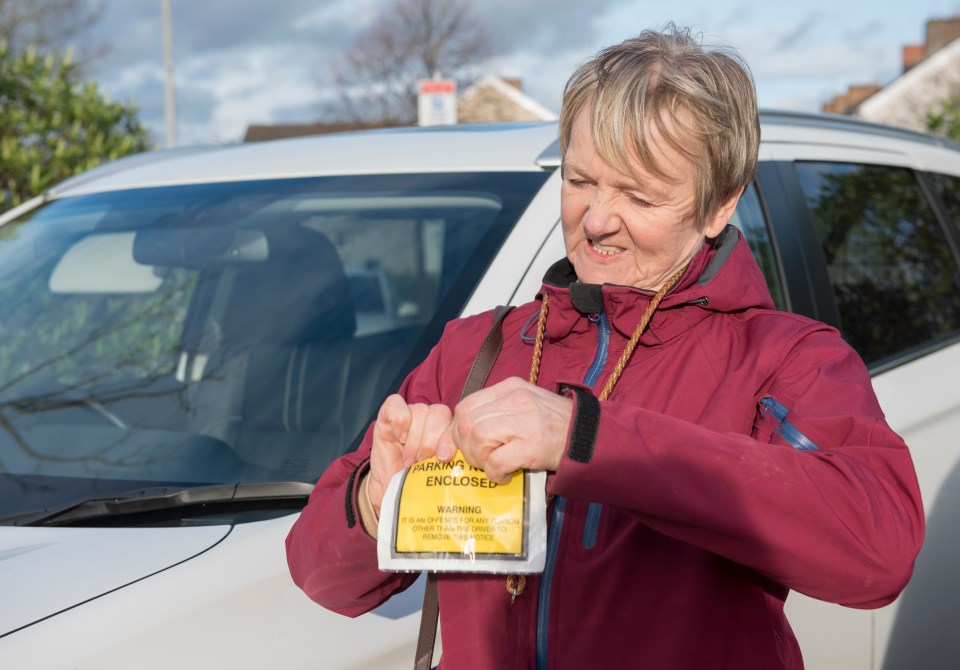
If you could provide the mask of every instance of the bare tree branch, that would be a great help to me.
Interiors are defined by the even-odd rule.
[[[468,76],[475,75],[482,62],[492,51],[490,35],[470,11],[466,0],[397,0],[367,28],[358,34],[346,53],[333,65],[334,80],[339,90],[338,100],[325,108],[328,117],[363,125],[396,125],[415,121],[417,114],[417,82],[437,74],[456,78],[463,83]]]
[[[103,0],[96,2],[86,2],[82,0],[0,0],[0,41],[6,41],[10,48],[16,51],[33,45],[42,52],[54,49],[62,51],[71,46],[70,41],[85,32],[101,19],[105,8]],[[74,61],[81,64],[104,54],[108,48],[105,44],[75,54]]]

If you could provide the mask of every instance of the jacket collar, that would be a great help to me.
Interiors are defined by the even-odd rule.
[[[672,339],[712,312],[740,310],[749,307],[773,307],[761,272],[739,230],[729,225],[716,239],[705,241],[680,280],[662,301],[640,343],[651,345]],[[604,312],[613,328],[625,337],[630,337],[653,295],[652,291],[611,284],[587,284],[579,282],[572,264],[565,258],[550,267],[545,275],[541,292],[550,295],[551,304],[547,325],[547,338],[555,340],[592,329],[586,316]]]

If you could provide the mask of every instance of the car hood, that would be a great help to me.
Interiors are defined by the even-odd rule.
[[[0,636],[16,630],[147,577],[196,556],[217,544],[230,532],[230,526],[205,526],[185,528],[58,528],[0,527],[0,593],[4,594],[0,605]]]

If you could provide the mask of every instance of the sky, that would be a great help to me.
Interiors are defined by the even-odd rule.
[[[603,48],[632,36],[646,28],[661,28],[670,21],[702,34],[703,43],[729,45],[740,51],[753,71],[761,107],[813,111],[852,84],[889,83],[901,73],[903,45],[923,43],[926,20],[960,15],[960,0],[596,0],[470,0],[471,11],[494,38],[494,52],[483,71],[520,78],[526,94],[557,113],[564,83],[574,68]],[[240,142],[249,123],[311,123],[320,119],[323,101],[332,91],[330,63],[351,48],[353,38],[394,0],[171,0],[178,145]],[[86,73],[111,100],[134,103],[157,146],[165,146],[164,79],[160,0],[101,0],[105,10],[99,22],[71,46],[107,45],[106,53],[86,65]]]

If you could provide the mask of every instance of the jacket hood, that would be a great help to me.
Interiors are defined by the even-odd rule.
[[[662,301],[641,341],[647,346],[671,340],[713,312],[729,313],[754,308],[774,309],[764,277],[744,237],[736,227],[729,224],[717,238],[705,241],[681,279]],[[554,340],[562,338],[573,332],[590,329],[585,319],[589,315],[604,312],[612,326],[625,337],[630,337],[655,292],[627,286],[608,284],[587,284],[579,282],[572,264],[565,258],[549,268],[544,278],[542,293],[550,295],[551,307],[547,324],[547,337]],[[553,309],[554,305],[570,309]]]

